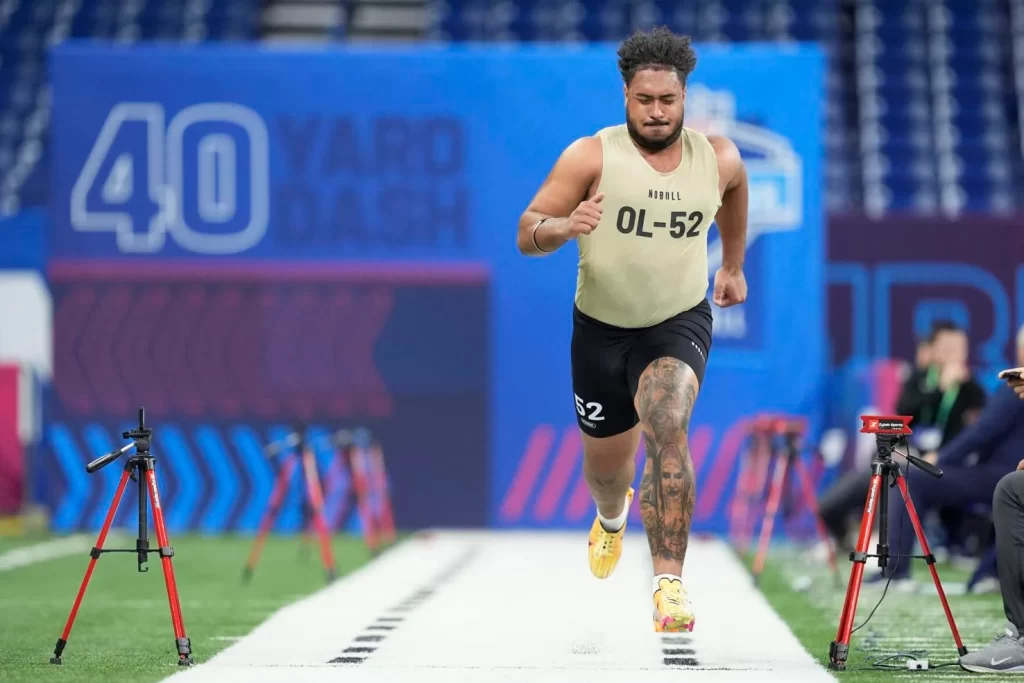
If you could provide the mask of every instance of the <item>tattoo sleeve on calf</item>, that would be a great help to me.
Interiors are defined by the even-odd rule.
[[[638,390],[638,408],[643,427],[647,458],[640,486],[640,506],[653,558],[680,562],[685,558],[695,502],[694,470],[687,443],[689,423],[696,396],[696,389],[681,361],[666,358],[657,360],[641,378]]]

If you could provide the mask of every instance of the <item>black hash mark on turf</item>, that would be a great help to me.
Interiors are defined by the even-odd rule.
[[[476,548],[471,548],[432,580],[428,585],[421,588],[406,598],[401,603],[386,610],[388,612],[401,612],[403,616],[381,616],[375,619],[375,623],[364,627],[364,633],[355,637],[352,643],[382,643],[390,633],[381,633],[394,631],[400,626],[406,615],[435,594],[439,587],[465,568],[478,552]],[[329,660],[330,664],[361,664],[379,647],[353,645],[346,648],[343,655]],[[369,633],[374,631],[379,633]]]
[[[697,652],[693,647],[693,637],[688,635],[661,635],[663,656],[663,664],[668,667],[696,667],[700,664],[695,656]]]
[[[678,666],[685,667],[694,667],[698,666],[698,662],[696,658],[688,657],[666,657],[663,661],[666,666],[674,667]]]

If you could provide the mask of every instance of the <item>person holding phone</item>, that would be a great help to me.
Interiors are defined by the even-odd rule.
[[[1024,399],[1024,367],[1003,370],[998,377],[1007,382],[1008,386],[1015,391],[1018,397]]]
[[[992,502],[997,560],[996,565],[1007,625],[987,646],[960,658],[959,663],[964,670],[980,673],[1024,673],[1024,561],[1024,458],[1017,463],[1016,470],[1004,475],[995,487]],[[1023,366],[1004,370],[998,375],[1019,399],[1024,399],[1024,325],[1017,334],[1017,361]]]

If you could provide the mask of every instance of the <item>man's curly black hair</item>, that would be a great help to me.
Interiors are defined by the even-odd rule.
[[[625,83],[629,85],[636,73],[645,68],[672,69],[676,71],[681,83],[685,85],[687,77],[695,69],[697,58],[689,37],[675,34],[663,25],[654,28],[648,33],[637,31],[623,42],[618,51],[619,69]]]

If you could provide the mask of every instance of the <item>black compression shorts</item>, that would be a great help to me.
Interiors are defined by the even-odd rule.
[[[694,307],[652,327],[629,329],[612,326],[589,317],[574,307],[571,349],[572,378],[576,413],[579,426],[585,434],[598,438],[611,436],[632,429],[639,421],[633,402],[640,376],[649,364],[660,357],[674,357],[690,367],[702,385],[712,340],[712,311],[706,298]]]

